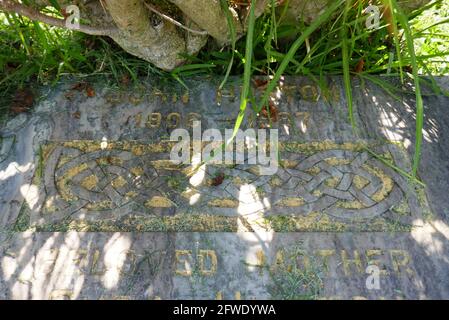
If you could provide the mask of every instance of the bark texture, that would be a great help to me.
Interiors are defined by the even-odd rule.
[[[130,53],[148,61],[155,62],[161,69],[170,70],[182,63],[180,55],[186,51],[186,43],[184,38],[178,31],[175,25],[160,18],[154,19],[149,19],[149,13],[143,2],[139,0],[104,0],[106,8],[111,15],[120,32],[112,37],[120,46]]]

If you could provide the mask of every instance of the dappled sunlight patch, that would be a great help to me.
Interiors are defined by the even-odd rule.
[[[10,162],[7,167],[7,168],[1,171],[0,172],[0,181],[5,181],[10,178],[13,177],[18,174],[22,174],[32,169],[33,168],[33,164],[32,163],[28,163],[24,165],[20,165],[16,162]]]
[[[128,235],[125,234],[115,233],[109,240],[105,245],[104,250],[104,261],[106,268],[106,272],[103,277],[103,283],[106,289],[111,289],[116,287],[121,277],[121,271],[125,262],[126,256],[126,251],[130,249],[132,243]]]
[[[39,189],[37,186],[33,185],[23,185],[20,187],[20,191],[28,206],[31,210],[35,210],[39,200]]]
[[[437,220],[429,222],[425,222],[422,228],[417,228],[412,230],[411,234],[413,238],[417,243],[423,247],[428,256],[436,256],[443,260],[447,263],[449,263],[449,258],[445,254],[448,248],[446,241],[449,240],[449,229],[448,225],[444,222],[440,220]]]

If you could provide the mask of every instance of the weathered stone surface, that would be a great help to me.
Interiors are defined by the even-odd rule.
[[[435,270],[435,263],[443,264],[443,258],[428,254],[414,235],[368,234],[339,234],[317,233],[300,234],[214,233],[179,233],[175,235],[162,233],[72,233],[17,233],[4,250],[2,261],[2,287],[1,298],[6,299],[102,299],[155,299],[159,298],[210,299],[246,299],[278,297],[312,295],[311,288],[296,288],[297,292],[291,290],[287,282],[274,285],[272,280],[277,276],[289,277],[302,284],[300,276],[308,272],[310,285],[320,288],[320,298],[386,298],[391,299],[414,298],[445,298],[448,293],[447,282],[433,282],[446,276],[442,270]],[[381,290],[368,290],[365,286],[367,265],[375,263],[382,269]],[[288,272],[288,267],[294,264],[293,256],[297,258],[298,270],[304,270],[303,274],[293,268]],[[315,275],[325,281],[312,280]],[[445,249],[441,254],[449,253]]]
[[[307,78],[287,78],[274,95],[277,112],[271,122],[264,116],[256,117],[249,109],[243,128],[280,128],[280,168],[274,176],[261,176],[255,165],[204,165],[194,172],[188,165],[176,166],[168,161],[173,142],[169,141],[170,132],[177,127],[192,130],[192,120],[201,120],[201,129],[232,129],[238,110],[239,82],[233,79],[222,92],[216,92],[220,79],[200,79],[188,81],[189,91],[177,84],[161,84],[156,80],[127,92],[96,84],[94,97],[88,97],[71,83],[62,84],[56,89],[43,89],[41,101],[33,114],[16,117],[3,128],[0,158],[0,228],[0,298],[80,299],[117,298],[143,299],[168,298],[206,299],[215,298],[353,298],[447,298],[449,294],[447,255],[449,232],[446,222],[448,201],[444,195],[449,169],[442,150],[443,137],[448,135],[443,106],[449,101],[448,97],[431,95],[424,97],[428,113],[423,160],[420,173],[428,188],[412,183],[390,165],[408,172],[413,149],[413,97],[405,93],[395,100],[373,84],[354,81],[357,131],[350,127],[340,78],[328,79],[326,86],[320,88]],[[368,290],[365,285],[367,265],[378,265],[381,271],[381,290]],[[310,287],[289,288],[287,279],[301,279],[306,274]],[[449,88],[446,80],[441,78],[442,87]]]

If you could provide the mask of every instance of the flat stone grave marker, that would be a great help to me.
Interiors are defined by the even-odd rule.
[[[153,80],[129,90],[111,88],[104,84],[92,84],[95,94],[86,95],[80,83],[67,81],[54,88],[44,88],[37,106],[31,114],[23,114],[9,121],[2,130],[0,161],[0,299],[310,299],[351,298],[384,299],[449,298],[448,262],[449,228],[446,223],[448,200],[443,195],[449,176],[443,138],[449,136],[446,128],[448,96],[429,93],[425,95],[426,113],[425,143],[420,172],[424,184],[414,182],[406,174],[411,168],[414,140],[414,94],[389,94],[373,83],[354,80],[355,128],[350,124],[341,78],[328,78],[319,86],[309,78],[291,77],[283,80],[272,96],[272,115],[262,111],[258,117],[249,105],[241,129],[279,129],[279,168],[273,175],[262,175],[258,164],[215,163],[175,164],[170,161],[170,152],[175,144],[169,136],[176,129],[185,129],[194,136],[195,129],[204,134],[209,129],[218,129],[225,136],[226,129],[233,129],[239,108],[240,82],[232,78],[222,90],[217,90],[221,78],[201,78],[189,80],[186,86]],[[248,158],[254,147],[250,144],[237,155]],[[443,89],[449,88],[447,79],[436,79]],[[253,91],[257,97],[262,92],[254,86]],[[234,154],[227,148],[223,155]],[[208,143],[191,140],[204,146]]]

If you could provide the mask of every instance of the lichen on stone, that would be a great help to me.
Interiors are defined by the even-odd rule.
[[[301,198],[297,197],[290,197],[288,198],[284,198],[275,203],[276,206],[283,207],[298,207],[304,205],[305,201]]]
[[[94,175],[89,175],[89,176],[83,179],[80,184],[82,187],[88,190],[92,190],[97,186],[98,182],[98,178]]]
[[[394,182],[391,177],[390,177],[384,172],[379,168],[370,166],[366,164],[365,164],[361,167],[368,172],[378,177],[382,182],[382,186],[380,190],[378,191],[371,197],[373,201],[379,202],[383,201],[390,193],[392,190],[394,186]]]
[[[351,161],[349,159],[345,159],[334,157],[329,158],[325,159],[325,161],[328,165],[333,166],[346,165],[350,164]]]
[[[360,190],[361,190],[370,183],[367,179],[359,175],[355,175],[353,179],[353,183],[354,187]]]
[[[169,208],[174,206],[174,203],[169,199],[165,197],[159,196],[153,196],[152,198],[145,202],[145,206],[148,208]]]
[[[340,181],[341,180],[337,177],[332,177],[327,179],[326,178],[325,182],[324,182],[327,187],[332,188],[336,188],[338,185]]]
[[[115,188],[119,189],[123,187],[127,184],[127,182],[123,177],[119,176],[118,177],[113,180],[112,180],[111,184],[113,188]]]
[[[349,201],[345,201],[339,200],[336,204],[337,207],[347,209],[361,209],[365,208],[365,205],[358,200]]]
[[[272,187],[279,187],[283,185],[283,181],[278,177],[276,176],[274,176],[270,179],[269,184]]]
[[[221,199],[215,199],[208,202],[208,205],[212,207],[229,208],[237,208],[239,205],[239,201],[229,198],[225,198]]]

